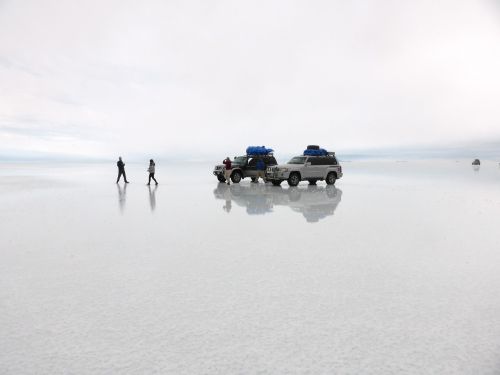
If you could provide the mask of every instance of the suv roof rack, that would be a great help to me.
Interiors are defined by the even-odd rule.
[[[250,157],[262,157],[273,156],[274,153],[272,152],[265,154],[248,154],[245,156]]]
[[[323,157],[328,156],[330,157],[335,156],[335,152],[327,152],[327,154],[323,155],[304,155],[302,156],[313,157]]]

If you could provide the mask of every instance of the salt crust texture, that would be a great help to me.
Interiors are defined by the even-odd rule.
[[[147,178],[144,166],[128,165],[129,186],[114,185],[114,166],[4,165],[0,173],[0,374],[454,374],[496,374],[500,373],[500,238],[497,225],[500,214],[500,170],[497,163],[485,163],[476,171],[466,162],[407,162],[356,162],[344,164],[345,177],[337,182],[337,188],[299,186],[292,190],[243,182],[240,186],[222,187],[211,174],[210,165],[157,165],[158,188],[144,186]]]

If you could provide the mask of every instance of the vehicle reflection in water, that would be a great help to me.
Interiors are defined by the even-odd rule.
[[[231,210],[232,202],[239,206],[246,208],[247,215],[260,215],[272,213],[275,206],[288,206],[294,211],[303,215],[307,222],[313,223],[332,215],[340,202],[341,201],[342,191],[334,186],[329,185],[325,186],[320,186],[310,185],[306,187],[297,187],[283,188],[279,186],[273,186],[269,184],[236,184],[228,185],[220,183],[214,191],[214,198],[225,201],[223,208],[228,214]]]

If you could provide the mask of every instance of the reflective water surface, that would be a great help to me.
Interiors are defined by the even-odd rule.
[[[496,374],[500,373],[500,238],[497,227],[500,214],[500,169],[497,162],[484,161],[478,170],[469,161],[343,162],[344,176],[335,186],[301,184],[294,188],[249,183],[228,186],[219,183],[211,173],[211,164],[180,164],[157,161],[158,186],[148,186],[144,165],[126,164],[130,184],[115,184],[115,165],[3,164],[0,168],[0,374],[304,374]]]
[[[286,189],[268,184],[261,183],[257,184],[234,184],[229,186],[221,182],[214,191],[215,198],[225,201],[223,208],[226,212],[231,212],[233,202],[242,207],[246,207],[246,212],[250,215],[261,215],[274,212],[273,211],[276,206],[285,206],[290,207],[293,211],[303,215],[307,222],[315,223],[321,219],[334,214],[334,212],[341,200],[342,195],[342,191],[334,186],[324,186],[310,185],[306,187],[293,187]]]

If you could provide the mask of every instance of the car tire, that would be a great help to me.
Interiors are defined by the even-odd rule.
[[[242,176],[241,172],[237,171],[236,171],[232,173],[231,177],[231,181],[234,183],[239,183],[241,181],[242,177]]]
[[[335,173],[334,172],[330,172],[327,176],[326,179],[326,183],[329,185],[334,185],[336,181],[337,177]]]
[[[311,185],[315,185],[317,184],[317,180],[315,179],[310,179],[312,180],[308,180],[310,186]]]
[[[282,182],[283,181],[278,180],[273,180],[271,181],[274,186],[280,186]]]
[[[222,182],[220,183],[226,182],[226,180],[224,176],[220,175],[218,175],[217,178],[219,182]]]
[[[289,186],[297,186],[299,183],[301,179],[299,173],[295,172],[291,174],[290,175],[287,181]]]
[[[257,177],[251,177],[251,181],[254,183],[258,181]]]

